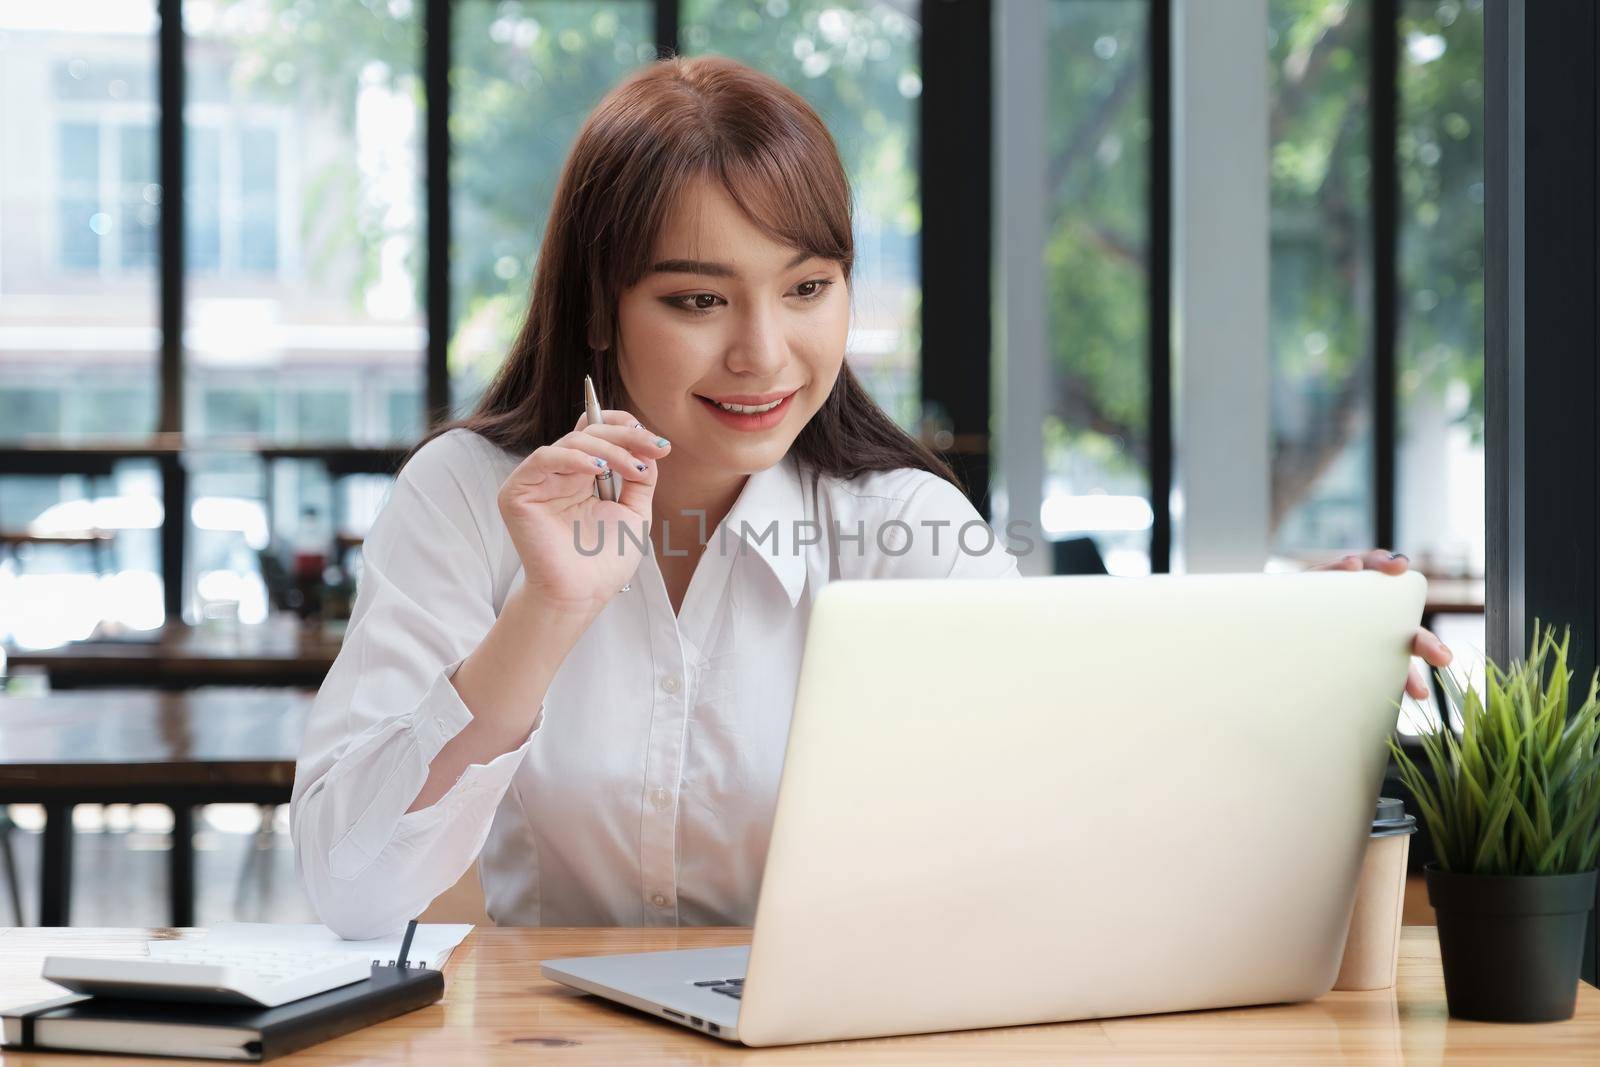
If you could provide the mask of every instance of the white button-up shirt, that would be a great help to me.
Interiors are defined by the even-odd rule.
[[[472,432],[455,429],[426,444],[401,471],[363,546],[363,573],[347,636],[312,708],[298,763],[291,812],[297,863],[308,895],[322,921],[346,937],[376,936],[400,926],[453,884],[478,856],[488,912],[497,923],[525,925],[749,925],[754,919],[811,601],[826,583],[837,578],[1004,577],[1019,573],[1006,544],[953,485],[915,468],[865,474],[849,480],[802,470],[793,457],[750,476],[722,525],[705,534],[670,525],[667,549],[706,540],[678,614],[673,612],[654,554],[647,551],[628,589],[609,601],[556,672],[525,743],[483,765],[474,765],[433,805],[407,814],[437,753],[472,718],[449,678],[484,637],[523,571],[498,509],[497,490],[520,459]]]

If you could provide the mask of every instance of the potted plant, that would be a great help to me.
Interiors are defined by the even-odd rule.
[[[1437,859],[1424,868],[1430,903],[1435,909],[1449,1012],[1458,1018],[1531,1022],[1570,1018],[1574,1011],[1587,913],[1594,903],[1600,840],[1600,670],[1591,681],[1586,699],[1576,711],[1569,711],[1568,631],[1557,644],[1553,626],[1542,632],[1536,619],[1529,657],[1504,671],[1491,662],[1486,667],[1486,697],[1439,671],[1449,710],[1420,737],[1430,777],[1391,739],[1391,747],[1432,837]]]

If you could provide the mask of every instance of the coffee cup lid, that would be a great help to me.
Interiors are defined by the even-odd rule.
[[[1387,836],[1408,835],[1416,832],[1417,828],[1415,817],[1406,813],[1403,801],[1397,798],[1380,797],[1378,801],[1374,820],[1372,826],[1372,836]]]

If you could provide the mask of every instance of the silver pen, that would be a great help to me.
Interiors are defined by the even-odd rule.
[[[584,398],[588,425],[604,425],[603,410],[600,404],[590,376],[586,375],[584,379]],[[609,469],[595,476],[595,492],[602,500],[617,501],[619,497],[615,472]],[[623,585],[619,591],[624,593],[631,590],[631,582]]]
[[[584,396],[588,421],[589,425],[604,425],[603,412],[590,376],[586,375],[584,379]],[[608,470],[595,476],[595,492],[602,500],[615,501],[619,499],[615,471]]]

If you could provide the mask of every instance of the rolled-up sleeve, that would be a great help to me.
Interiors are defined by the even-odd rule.
[[[364,543],[361,581],[345,641],[313,703],[298,761],[291,805],[292,833],[300,879],[321,921],[347,939],[381,936],[399,928],[463,875],[482,848],[496,810],[544,717],[542,704],[522,745],[482,765],[471,765],[442,798],[426,808],[406,813],[425,783],[433,757],[473,718],[450,679],[496,621],[494,559],[498,513],[486,506],[482,472],[472,468],[473,454],[448,434],[425,445],[400,474]]]

